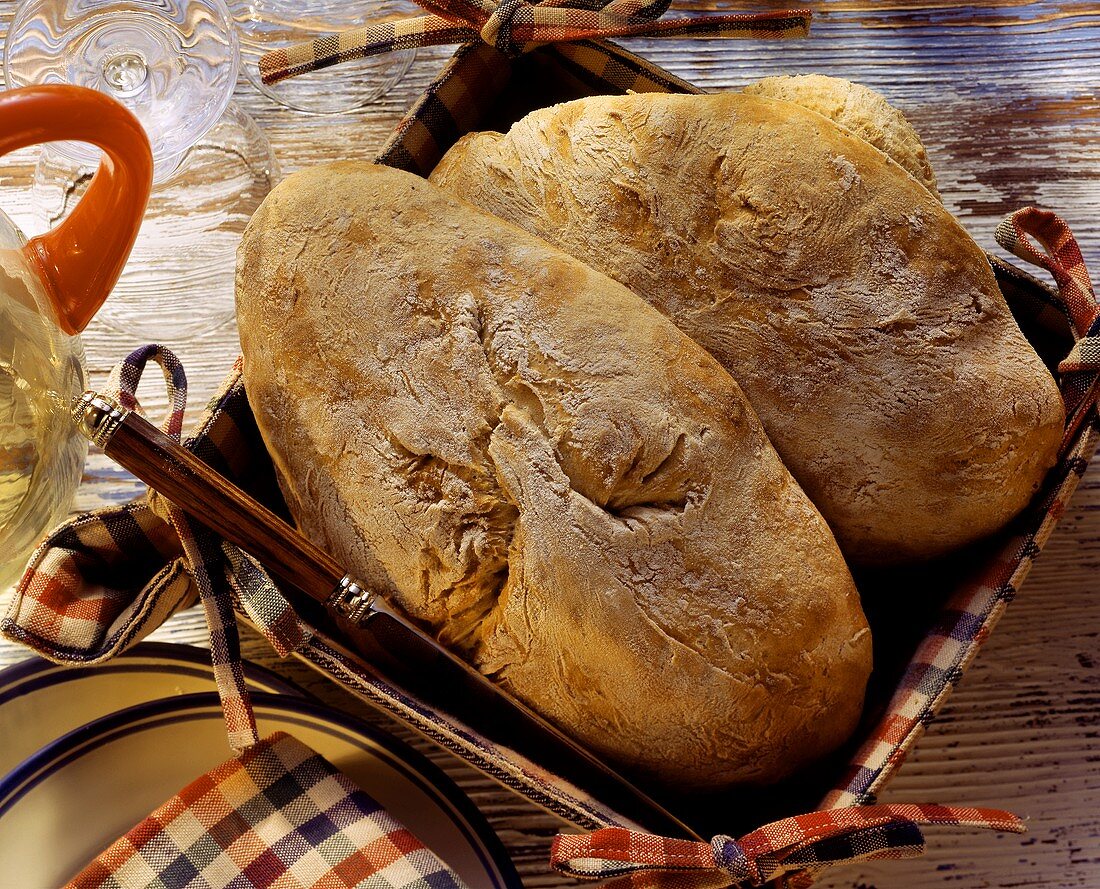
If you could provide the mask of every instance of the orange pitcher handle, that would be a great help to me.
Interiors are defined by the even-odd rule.
[[[47,294],[54,307],[60,327],[68,334],[76,334],[86,326],[115,285],[135,240],[148,199],[152,176],[152,159],[148,139],[138,120],[116,100],[91,89],[61,84],[33,86],[0,93],[0,155],[31,145],[53,141],[79,141],[94,144],[105,153],[85,195],[64,222],[44,235],[31,239],[24,251],[40,274]]]

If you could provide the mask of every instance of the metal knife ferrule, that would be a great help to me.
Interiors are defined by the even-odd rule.
[[[329,605],[342,615],[354,623],[359,623],[367,614],[371,610],[375,597],[374,593],[364,590],[360,584],[349,575],[345,575],[334,589],[328,601]]]
[[[106,449],[109,441],[130,412],[116,400],[89,390],[74,400],[71,409],[72,418],[80,432],[101,448]]]

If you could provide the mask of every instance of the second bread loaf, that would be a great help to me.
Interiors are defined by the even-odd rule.
[[[1055,460],[1064,418],[1056,384],[1017,326],[1000,292],[986,256],[927,188],[872,145],[818,113],[789,101],[741,94],[694,96],[641,94],[583,99],[530,113],[506,134],[478,133],[459,140],[432,174],[432,181],[480,207],[538,234],[644,297],[720,360],[745,391],[785,463],[830,523],[847,557],[860,562],[884,563],[932,558],[999,529],[1026,504]]]

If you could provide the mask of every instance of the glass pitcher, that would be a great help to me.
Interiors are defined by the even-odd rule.
[[[18,577],[32,548],[67,511],[82,471],[87,445],[69,419],[69,403],[84,390],[83,349],[78,336],[112,289],[135,240],[148,197],[152,173],[149,143],[138,121],[121,105],[102,93],[78,87],[60,85],[31,87],[0,93],[0,154],[47,141],[79,141],[96,145],[105,153],[86,193],[66,221],[45,235],[28,240],[0,210],[0,594]]]

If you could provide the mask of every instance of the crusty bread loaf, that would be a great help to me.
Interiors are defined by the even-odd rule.
[[[870,637],[850,575],[823,520],[782,465],[737,385],[705,351],[628,290],[531,235],[466,205],[411,174],[365,164],[343,163],[298,172],[273,190],[247,228],[239,255],[237,294],[247,392],[292,513],[307,534],[507,688],[606,757],[683,788],[777,779],[838,744],[854,728],[870,666]]]
[[[999,529],[1026,504],[1055,460],[1064,411],[1055,382],[1016,326],[983,253],[931,193],[877,149],[818,114],[788,102],[741,94],[697,96],[641,94],[583,99],[530,113],[506,134],[484,133],[464,137],[449,151],[430,178],[466,201],[533,231],[641,295],[719,359],[745,391],[785,464],[826,517],[848,559],[867,564],[934,557]]]
[[[900,165],[939,198],[935,176],[920,138],[903,114],[888,103],[883,96],[865,86],[839,78],[811,74],[794,76],[786,75],[765,78],[746,87],[743,92],[750,95],[788,101],[823,115],[880,150]]]

